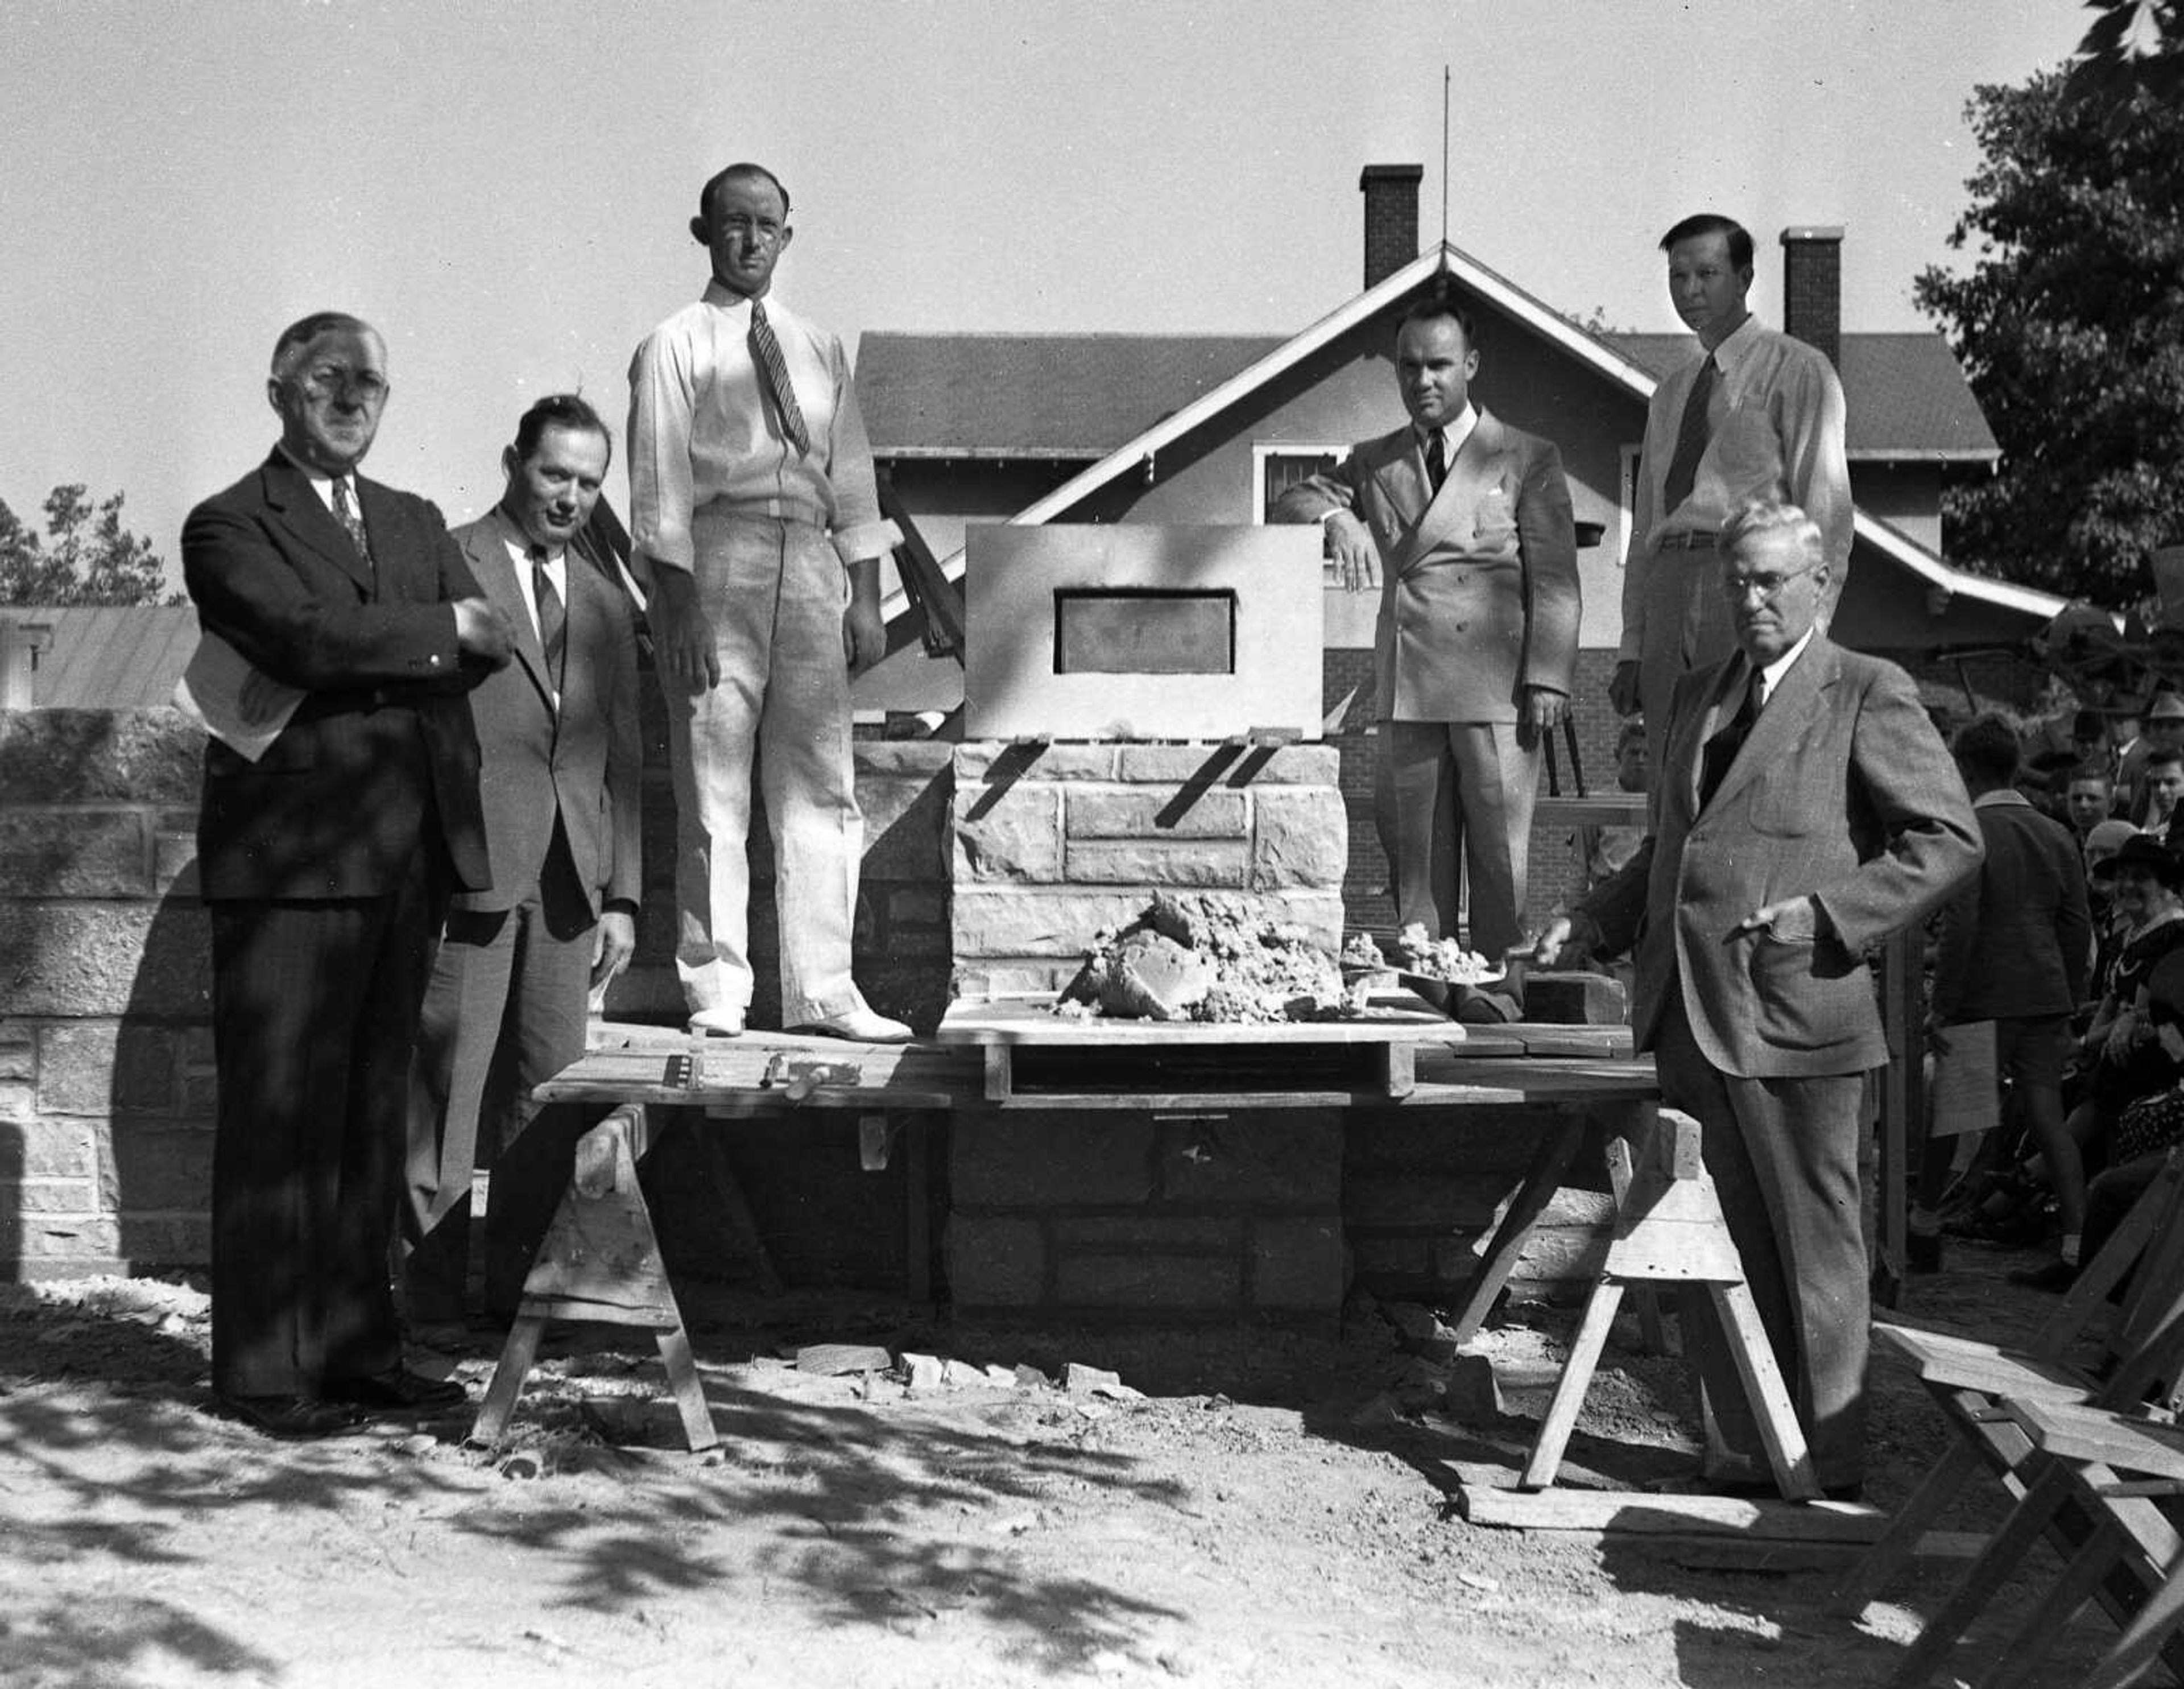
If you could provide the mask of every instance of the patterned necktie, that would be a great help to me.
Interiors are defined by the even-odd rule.
[[[348,535],[360,559],[368,566],[373,566],[374,560],[361,516],[351,495],[345,477],[335,477],[332,482],[333,509],[337,519]]]
[[[540,634],[549,673],[557,694],[560,688],[566,644],[566,620],[565,606],[547,569],[547,552],[543,546],[533,545],[530,549],[533,589]]]
[[[751,302],[749,347],[755,362],[762,373],[788,438],[800,453],[809,453],[811,443],[808,428],[799,406],[781,348],[767,319],[762,303],[755,299]]]
[[[1710,354],[1702,361],[1685,406],[1674,450],[1664,480],[1661,516],[1669,515],[1685,501],[1692,492],[1698,465],[1710,438],[1708,411],[1710,398],[1718,381],[1717,367]]]
[[[1436,496],[1446,479],[1446,469],[1445,439],[1440,429],[1429,430],[1425,460],[1430,492]]]
[[[1708,742],[1703,750],[1700,791],[1700,807],[1709,802],[1749,733],[1760,711],[1761,670],[1749,666],[1741,703],[1733,716]]]

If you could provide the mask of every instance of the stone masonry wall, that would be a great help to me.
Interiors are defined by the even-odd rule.
[[[195,895],[194,831],[203,738],[175,711],[0,711],[0,1280],[205,1263],[215,1084],[210,1037],[209,928]],[[942,854],[950,746],[859,741],[855,749],[867,843],[856,925],[856,969],[876,1004],[930,1030],[947,1001],[948,893]],[[655,701],[648,687],[645,891],[637,962],[610,995],[610,1017],[677,1020],[683,1012],[673,970],[672,817]],[[884,1243],[806,1238],[811,1179],[899,1185],[901,1173],[862,1174],[850,1154],[818,1155],[786,1137],[769,1151],[795,1201],[756,1217],[777,1252],[866,1283]],[[754,950],[760,977],[757,1023],[777,1011],[770,858],[762,842],[755,851]],[[772,1179],[768,1166],[744,1169],[746,1185]]]
[[[1279,918],[1300,923],[1332,950],[1342,938],[1346,825],[1334,750],[1310,744],[1260,750],[1214,744],[980,744],[956,748],[952,803],[953,952],[960,989],[994,995],[1056,989],[1073,974],[1095,932],[1127,924],[1145,911],[1151,887],[1217,890],[1251,897]]]

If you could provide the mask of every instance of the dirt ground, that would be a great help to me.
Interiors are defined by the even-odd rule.
[[[1962,1564],[1932,1560],[1855,1623],[1825,1612],[1831,1570],[1630,1536],[1490,1530],[1459,1516],[1445,1462],[1518,1458],[1544,1393],[1512,1387],[1499,1415],[1442,1399],[1447,1373],[1402,1350],[1384,1310],[1359,1307],[1340,1345],[1262,1333],[1134,1337],[967,1331],[837,1299],[739,1306],[684,1296],[723,1448],[688,1454],[644,1341],[593,1327],[553,1346],[503,1447],[465,1447],[469,1413],[309,1445],[281,1445],[208,1413],[206,1299],[190,1283],[107,1279],[0,1288],[0,1681],[14,1689],[215,1684],[825,1686],[1230,1685],[1278,1689],[1398,1686],[1879,1685]],[[1687,1469],[1693,1444],[1681,1365],[1611,1346],[1570,1458],[1635,1485]],[[1921,1323],[2020,1337],[2053,1302],[2002,1280],[2030,1255],[1952,1243],[1949,1273],[1914,1281],[1906,1312]],[[811,1377],[783,1358],[816,1341],[858,1341],[1045,1373],[1051,1380],[909,1390],[894,1376]],[[1941,1420],[1901,1368],[1877,1360],[1871,1502],[1891,1508],[1942,1447]],[[1571,1316],[1546,1310],[1493,1335],[1503,1374],[1519,1385],[1545,1377]],[[2110,1632],[2097,1614],[2075,1623],[2047,1681],[2068,1685]],[[1143,1400],[1069,1394],[1057,1380],[1071,1360],[1114,1368]],[[481,1389],[493,1358],[484,1342],[420,1362]],[[1999,1518],[1998,1490],[1988,1485],[1950,1525],[1974,1529]],[[1955,1669],[1991,1658],[1974,1637]]]

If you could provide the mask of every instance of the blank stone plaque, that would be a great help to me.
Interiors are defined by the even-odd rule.
[[[1233,591],[1203,592],[1123,588],[1061,590],[1055,594],[1056,674],[1232,674],[1234,670],[1236,596]]]
[[[1220,739],[1261,729],[1286,730],[1313,741],[1322,736],[1323,537],[1317,525],[1277,527],[1118,523],[972,526],[967,532],[965,731],[969,739]]]

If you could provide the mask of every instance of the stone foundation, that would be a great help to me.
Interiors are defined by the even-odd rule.
[[[949,1162],[952,1206],[944,1246],[952,1302],[959,1316],[1008,1322],[1178,1324],[1256,1321],[1332,1329],[1343,1297],[1342,1118],[1339,1111],[1237,1111],[1219,1118],[1165,1118],[1148,1111],[1022,1111],[960,1118],[952,1123]]]
[[[1343,935],[1342,881],[1347,861],[1347,828],[1334,750],[1313,744],[1262,749],[1215,744],[978,744],[956,748],[950,815],[953,888],[952,949],[958,995],[1007,995],[1060,989],[1076,971],[1095,933],[1138,919],[1156,888],[1221,891],[1264,908],[1272,918],[1298,923],[1331,950]]]

